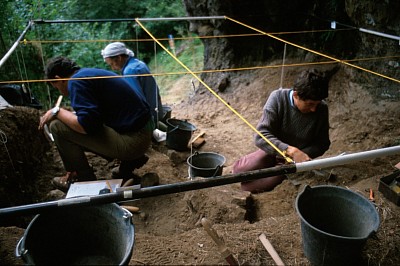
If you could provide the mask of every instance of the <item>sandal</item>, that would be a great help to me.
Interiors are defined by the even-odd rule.
[[[64,192],[67,192],[70,186],[73,182],[77,181],[77,173],[75,172],[67,172],[65,176],[58,177],[54,177],[52,181],[53,185],[58,189],[59,189]]]

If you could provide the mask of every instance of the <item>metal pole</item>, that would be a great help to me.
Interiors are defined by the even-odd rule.
[[[221,19],[225,19],[225,16],[211,16],[207,17],[177,17],[155,18],[137,18],[115,19],[90,19],[68,20],[47,20],[41,19],[35,20],[33,21],[37,24],[52,23],[79,23],[100,22],[124,22],[135,21],[136,19],[140,21],[169,21],[190,20],[200,20]]]
[[[32,26],[33,22],[31,21],[30,20],[27,26],[17,40],[9,50],[0,61],[0,69],[2,66],[9,57],[14,51],[23,37],[24,37],[29,28]]]
[[[359,28],[359,31],[375,35],[383,37],[392,39],[397,40],[399,41],[399,45],[400,43],[400,36],[397,36],[383,33],[375,31],[362,28]]]
[[[83,206],[118,202],[129,201],[135,199],[150,197],[201,189],[211,187],[246,181],[277,175],[295,173],[296,169],[295,165],[292,164],[263,169],[244,173],[213,177],[211,178],[201,178],[190,181],[144,188],[140,189],[130,190],[92,196],[87,196],[65,199],[54,201],[11,207],[0,209],[0,217],[2,216],[22,214],[33,214],[45,212],[59,208],[77,206]]]
[[[56,23],[83,23],[102,22],[124,22],[135,21],[135,18],[128,18],[124,19],[86,19],[68,20],[50,20],[38,19],[33,21],[37,24],[42,24],[51,23],[49,24]]]
[[[278,166],[243,173],[212,177],[213,178],[200,178],[189,181],[171,184],[162,185],[134,190],[130,190],[93,196],[85,196],[60,200],[6,208],[0,209],[0,217],[3,216],[21,214],[34,214],[52,210],[57,208],[92,205],[128,201],[135,199],[150,197],[201,189],[211,187],[258,179],[271,176],[289,174],[297,172],[301,172],[357,162],[358,161],[367,160],[385,156],[395,155],[400,153],[400,145],[387,148],[379,149],[351,154],[322,159],[301,163]]]
[[[325,168],[352,163],[364,160],[368,160],[380,157],[394,155],[400,153],[400,145],[391,147],[373,150],[356,153],[352,154],[348,154],[327,158],[304,162],[302,163],[296,163],[297,172],[301,172],[308,171],[315,169]]]
[[[187,20],[202,20],[219,19],[224,19],[227,17],[223,16],[208,16],[204,17],[179,17],[161,18],[138,18],[139,21],[170,21]]]

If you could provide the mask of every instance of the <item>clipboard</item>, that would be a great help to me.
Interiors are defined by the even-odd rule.
[[[118,188],[120,188],[122,183],[122,179],[112,179],[108,180],[87,181],[83,182],[75,182],[71,184],[66,196],[66,198],[69,198],[81,196],[90,196],[99,195],[100,191],[106,188],[110,189],[110,192],[116,192]]]

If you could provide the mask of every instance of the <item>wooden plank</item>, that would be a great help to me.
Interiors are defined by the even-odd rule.
[[[193,138],[192,139],[189,143],[188,146],[188,148],[195,147],[193,148],[198,148],[204,144],[205,142],[205,138],[203,136],[205,135],[205,131],[202,131]]]
[[[203,137],[205,135],[205,131],[201,131],[200,133],[193,138],[192,139],[189,143],[189,145],[190,145],[195,142],[198,138]]]
[[[276,264],[276,265],[280,266],[284,266],[285,265],[274,248],[270,242],[266,237],[265,234],[261,234],[259,237],[260,240],[268,252],[269,253]]]
[[[202,137],[200,137],[196,139],[197,140],[192,143],[192,147],[197,148],[201,147],[205,142],[205,139]]]

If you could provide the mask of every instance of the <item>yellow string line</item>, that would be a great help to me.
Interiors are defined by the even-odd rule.
[[[159,76],[178,75],[182,75],[194,73],[196,74],[209,73],[217,73],[226,72],[241,71],[252,70],[272,68],[290,67],[311,65],[324,64],[337,63],[333,61],[327,61],[325,62],[306,63],[288,64],[281,65],[265,66],[248,67],[242,68],[223,69],[217,70],[207,70],[195,71],[187,72],[189,71],[173,72],[154,73],[148,74],[133,74],[121,76],[122,75],[114,76],[98,76],[94,77],[74,78],[52,79],[28,80],[1,81],[0,80],[0,84],[17,83],[26,83],[45,82],[49,82],[63,80],[81,80],[86,79],[86,80],[90,79],[113,78],[139,77],[146,76]]]
[[[258,134],[281,155],[282,155],[288,163],[293,163],[293,160],[280,150],[274,145],[264,136],[251,124],[239,113],[233,108],[221,97],[213,90],[199,77],[193,72],[184,64],[173,54],[164,46],[143,26],[139,20],[140,19],[136,19],[136,21],[142,28],[142,29],[146,31],[148,35],[164,49],[170,56],[184,68],[194,77],[202,84],[218,99],[243,121],[244,122],[254,131]]]
[[[159,76],[178,75],[182,75],[194,73],[196,74],[209,73],[215,73],[228,72],[241,71],[252,70],[272,68],[291,67],[303,66],[312,65],[324,64],[337,63],[333,61],[327,61],[325,62],[302,63],[288,64],[281,65],[249,67],[241,68],[222,69],[218,70],[207,70],[195,71],[187,72],[189,71],[173,72],[154,73],[148,74],[133,74],[121,76],[122,75],[114,76],[98,76],[94,77],[74,78],[52,79],[28,80],[1,81],[0,80],[0,84],[17,83],[27,83],[44,82],[48,82],[64,80],[81,80],[86,79],[86,80],[90,79],[113,78],[139,77],[146,76]]]
[[[138,19],[134,19],[148,35],[156,42],[175,60],[202,84],[217,98],[223,103],[235,114],[280,154],[284,157],[287,162],[293,163],[293,160],[275,146],[241,115],[216,93],[202,80],[165,47],[144,27]],[[290,45],[319,55],[340,63],[374,74],[393,81],[400,82],[395,79],[349,63],[345,60],[341,60],[321,53],[296,44],[287,41],[272,35],[272,33],[267,33],[225,16],[225,18],[231,21],[260,33],[261,35],[265,35]],[[200,37],[174,38],[177,40],[200,38],[214,38],[247,36],[256,36],[256,34],[245,34],[239,35],[206,36]],[[71,42],[105,42],[110,40],[92,40],[84,41],[80,40],[70,41]],[[276,35],[294,33],[306,33],[306,30],[301,32],[289,32],[273,33]],[[25,40],[21,42],[25,44],[36,42],[34,41],[29,41]],[[53,79],[48,81],[71,80],[69,79]],[[40,43],[53,42],[62,42],[60,41],[40,41]],[[321,32],[327,30],[315,30],[307,32]],[[266,68],[264,67],[255,67],[251,68],[240,68],[245,69]],[[109,77],[95,77],[98,78],[111,78]],[[115,78],[120,78],[123,76],[115,76]],[[168,40],[168,38],[163,38],[162,40]],[[323,63],[333,63],[331,62],[320,62]],[[90,79],[88,78],[78,78],[81,79]],[[225,69],[220,71],[229,71]],[[127,75],[130,76],[138,76],[136,75]],[[32,82],[36,82],[39,80],[31,81]],[[271,66],[275,68],[279,66]],[[219,71],[211,71],[215,73]],[[135,40],[138,41],[145,41],[143,40]],[[283,64],[278,67],[284,66]]]
[[[338,63],[335,61],[323,61],[319,62],[299,63],[287,64],[283,64],[268,66],[242,67],[244,68],[234,68],[210,70],[191,71],[196,74],[209,73],[216,73],[227,72],[242,71],[262,69],[276,68],[287,67],[291,67],[308,66],[324,64],[329,64]],[[180,72],[168,72],[145,74],[134,74],[122,76],[121,75],[117,76],[105,76],[78,78],[67,78],[62,80],[74,80],[87,79],[110,78],[122,78],[129,77],[152,76],[158,76],[179,75],[192,74],[187,71],[182,71]],[[41,79],[39,80],[28,80],[0,81],[0,84],[17,83],[26,83],[45,82],[58,81],[54,79]],[[400,56],[387,56],[383,57],[377,57],[356,59],[346,60],[342,60],[348,62],[373,60],[395,58],[399,58]]]
[[[231,20],[231,21],[248,28],[260,33],[264,34],[272,38],[282,42],[293,46],[307,51],[321,56],[332,60],[360,70],[362,70],[369,73],[400,83],[400,80],[395,79],[391,77],[375,72],[359,66],[349,63],[344,60],[341,60],[325,54],[319,52],[296,44],[285,40],[267,33],[255,28],[240,22],[226,16],[226,19]]]
[[[136,21],[147,33],[152,39],[156,42],[173,58],[193,76],[201,83],[216,97],[230,109],[234,113],[243,121],[254,131],[259,135],[280,154],[285,158],[287,162],[291,163],[293,162],[290,157],[288,157],[274,145],[264,136],[252,125],[242,116],[223,99],[217,94],[203,81],[192,71],[185,65],[165,47],[136,19]],[[228,17],[224,17],[238,24],[249,28],[255,31],[260,32],[261,35],[265,35],[293,46],[316,54],[327,58],[333,60],[333,62],[319,62],[322,63],[330,63],[337,62],[354,67],[379,76],[398,82],[400,81],[355,65],[346,62],[346,60],[340,60],[335,58],[318,52],[301,46],[287,41],[274,36],[270,33],[266,33],[240,22],[235,20]],[[256,34],[244,34],[242,35],[222,35],[222,37],[228,37],[251,36]],[[221,36],[204,36],[202,37],[195,37],[198,38],[221,38]],[[265,68],[267,67],[255,67],[251,68],[241,68],[241,70],[246,69]],[[212,72],[229,71],[225,69],[217,71],[213,70]],[[178,39],[193,39],[193,37],[188,38],[175,38]],[[106,40],[92,40],[97,42],[104,41],[108,41]],[[269,66],[272,67],[281,67],[285,65],[281,65],[279,66]],[[22,43],[27,44],[29,42],[25,40]],[[286,33],[275,33],[276,35],[281,34],[288,34]],[[95,77],[98,78],[111,78],[109,77]],[[123,76],[114,76],[117,78],[121,78]],[[55,81],[60,79],[52,80],[46,80],[49,81]],[[71,41],[74,42],[84,42],[82,41]],[[169,40],[165,38],[159,40]],[[127,75],[130,76],[139,76],[137,75]],[[90,79],[88,78],[78,78],[81,79]],[[305,64],[296,64],[299,65],[307,65]],[[233,70],[240,70],[238,69],[230,69]],[[211,72],[209,71],[201,71],[204,72]],[[312,32],[318,32],[316,31],[309,31]],[[70,80],[68,79],[62,79],[63,80]],[[135,41],[141,41],[140,39]],[[47,41],[41,41],[42,43]],[[322,30],[318,31],[321,32]]]
[[[122,42],[149,42],[154,40],[152,39],[127,39],[109,40],[105,39],[95,40],[29,40],[29,41],[25,39],[19,43],[23,44],[38,43],[70,43],[93,42],[113,42],[117,41]],[[250,34],[240,34],[222,35],[204,36],[182,37],[174,37],[174,40],[185,40],[202,39],[221,38],[244,37],[260,36],[264,36],[266,34],[258,33],[252,33]],[[355,30],[353,29],[338,29],[336,30],[320,30],[304,31],[282,32],[270,33],[268,34],[280,35],[293,34],[316,33],[323,32],[340,31]],[[168,41],[168,38],[158,38],[158,40],[163,41]]]

